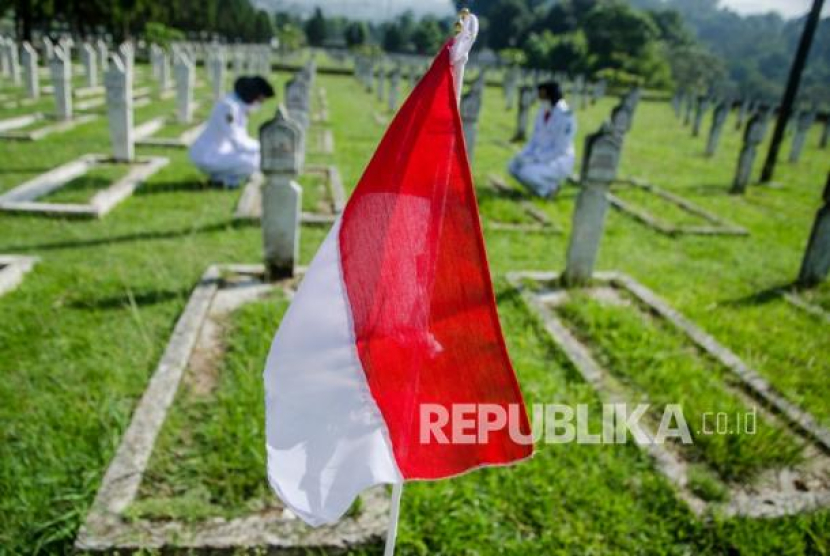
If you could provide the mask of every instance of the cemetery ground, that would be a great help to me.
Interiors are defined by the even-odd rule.
[[[233,218],[240,191],[212,189],[188,162],[185,150],[138,147],[140,154],[164,154],[172,161],[103,219],[82,221],[0,213],[0,253],[40,257],[17,289],[0,297],[0,423],[0,547],[7,552],[68,552],[124,431],[193,288],[210,264],[261,262],[260,227]],[[749,231],[749,236],[663,236],[621,212],[610,209],[597,267],[630,274],[739,356],[787,398],[830,427],[830,323],[787,302],[781,293],[795,278],[826,179],[828,152],[817,149],[819,126],[813,128],[800,164],[779,163],[776,187],[751,186],[745,196],[728,195],[741,138],[729,121],[715,158],[704,158],[705,134],[695,140],[674,116],[669,103],[642,101],[623,152],[621,175],[639,178],[677,194]],[[534,459],[511,468],[483,470],[443,482],[408,484],[404,491],[398,546],[400,554],[826,554],[830,548],[830,509],[772,519],[693,514],[645,453],[632,442],[618,445],[539,444]],[[131,516],[158,520],[230,517],[279,505],[266,486],[261,370],[287,298],[278,292],[241,308],[226,320],[223,347],[206,374],[187,373],[158,440]],[[760,418],[756,436],[705,436],[698,433],[701,413],[747,409],[726,387],[731,377],[680,337],[648,318],[577,295],[561,311],[620,378],[657,403],[681,403],[696,440],[690,458],[701,470],[694,488],[715,501],[731,481],[750,482],[764,473],[796,464],[804,457],[804,444],[776,423]],[[590,430],[600,430],[599,398],[550,339],[505,276],[515,270],[562,271],[576,190],[568,185],[555,202],[532,200],[564,233],[484,229],[503,331],[527,403],[590,404]],[[308,163],[337,164],[347,190],[354,186],[385,128],[372,115],[385,106],[350,77],[318,74],[316,87],[325,87],[336,148],[331,155],[310,153]],[[505,173],[516,112],[505,110],[501,89],[487,87],[473,168],[483,221],[533,222],[514,200],[529,198],[491,190],[487,176]],[[0,142],[0,192],[85,153],[109,151],[105,117],[33,143]],[[686,225],[688,217],[650,196],[615,188],[615,194],[667,220]],[[578,113],[580,155],[584,135],[597,129],[616,101],[607,99]],[[327,231],[323,226],[302,227],[301,262],[307,265]],[[174,99],[135,109],[136,124],[174,111]],[[83,195],[112,178],[105,169],[72,187],[71,196]],[[830,287],[826,284],[807,294],[811,302],[830,310]],[[273,113],[272,101],[250,121],[252,131]],[[287,74],[275,74],[280,99]],[[197,99],[208,102],[207,86],[197,92]]]

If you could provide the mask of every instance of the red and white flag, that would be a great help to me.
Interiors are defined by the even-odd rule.
[[[506,425],[481,436],[481,420],[463,430],[470,442],[454,442],[447,424],[445,443],[433,435],[425,442],[424,408],[443,407],[450,416],[457,407],[498,407],[511,416],[515,430],[528,437],[531,432],[520,390],[510,362],[498,320],[459,112],[453,70],[455,52],[452,41],[444,46],[392,122],[342,214],[329,233],[309,267],[275,337],[265,370],[268,475],[271,486],[289,508],[312,526],[334,522],[344,514],[361,491],[373,485],[446,478],[483,466],[505,465],[531,456],[532,444],[515,440]]]

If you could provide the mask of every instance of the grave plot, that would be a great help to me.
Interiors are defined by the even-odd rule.
[[[0,211],[44,215],[100,218],[132,194],[139,185],[169,162],[167,158],[154,156],[140,157],[129,163],[118,162],[102,154],[89,154],[69,162],[24,183],[0,196]]]
[[[336,166],[314,165],[307,165],[299,181],[302,188],[302,208],[301,223],[306,224],[318,224],[327,225],[332,224],[345,206],[346,197],[341,176]],[[261,187],[264,179],[261,174],[255,174],[244,187],[235,211],[235,218],[242,220],[260,220],[262,212],[262,206]]]
[[[174,118],[155,118],[137,127],[135,131],[136,145],[175,148],[188,148],[202,132],[206,125],[205,121],[209,115],[204,109],[200,110],[202,106],[196,103],[193,120],[201,123],[180,123]]]
[[[325,88],[319,87],[317,94],[316,110],[312,117],[312,122],[320,124],[321,123],[329,123],[329,110],[327,98],[327,94]]]
[[[720,235],[741,236],[748,235],[748,231],[740,226],[735,225],[673,193],[640,180],[633,179],[615,182],[614,193],[609,192],[607,196],[609,203],[619,211],[639,221],[649,227],[661,233],[672,236],[679,235]]]
[[[35,257],[10,255],[4,255],[0,254],[0,296],[14,289],[22,282],[24,275],[30,271],[39,260]]]
[[[51,115],[40,113],[27,114],[0,121],[0,139],[27,141],[37,141],[49,135],[70,130],[78,126],[95,120],[98,116],[94,114],[75,115],[70,120],[60,120]]]
[[[334,153],[334,136],[332,130],[329,128],[312,128],[316,137],[314,153],[319,154],[329,155]]]
[[[589,288],[562,290],[556,273],[513,272],[507,278],[551,338],[605,403],[627,404],[629,416],[638,403],[650,404],[640,423],[645,436],[632,438],[649,455],[689,507],[699,515],[713,510],[727,516],[776,517],[830,506],[830,432],[820,426],[816,419],[782,397],[743,361],[630,277],[617,273],[598,273]],[[693,443],[686,444],[672,438],[663,443],[653,442],[667,404],[680,404]]]
[[[554,223],[546,213],[530,201],[521,197],[520,192],[512,187],[500,176],[493,174],[488,176],[489,189],[479,189],[479,203],[484,219],[485,228],[503,231],[562,233],[562,229]]]
[[[258,550],[297,553],[344,552],[348,549],[379,543],[386,527],[389,499],[383,487],[368,490],[338,524],[313,529],[291,514],[269,490],[266,477],[263,386],[261,375],[272,337],[296,287],[296,279],[272,283],[263,282],[262,266],[210,266],[192,294],[125,433],[74,545],[79,551],[122,551],[162,549],[166,552],[209,553]]]

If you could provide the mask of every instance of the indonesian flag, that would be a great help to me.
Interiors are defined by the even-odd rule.
[[[309,267],[275,337],[265,369],[268,482],[286,505],[311,526],[334,522],[344,514],[362,490],[374,485],[446,478],[483,466],[505,465],[532,456],[532,444],[514,437],[506,425],[493,431],[494,419],[476,419],[475,407],[495,408],[510,416],[513,428],[528,438],[531,432],[520,390],[510,362],[498,319],[457,103],[450,42],[442,50],[392,122],[342,214],[332,228]],[[448,422],[440,434],[429,434],[424,410],[438,407],[454,418],[464,412],[466,422]],[[463,443],[452,433],[453,427],[462,427]],[[435,426],[436,413],[425,413]]]

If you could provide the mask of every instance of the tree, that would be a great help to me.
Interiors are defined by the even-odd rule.
[[[434,17],[426,17],[421,20],[412,33],[412,42],[416,52],[420,54],[429,55],[434,54],[441,46],[446,39],[446,35],[439,23]]]
[[[490,26],[487,45],[495,50],[499,50],[515,46],[520,43],[532,24],[532,15],[524,0],[503,0],[494,7],[489,15]],[[496,21],[498,25],[491,25]]]
[[[405,43],[404,36],[399,25],[393,22],[386,25],[384,30],[383,39],[383,47],[386,52],[400,52],[404,50]]]
[[[345,30],[345,39],[347,46],[352,47],[367,44],[369,37],[369,31],[365,22],[359,21],[348,23]]]
[[[305,30],[308,44],[312,46],[322,46],[327,36],[327,25],[321,9],[318,6],[315,10],[313,15],[306,24]]]

